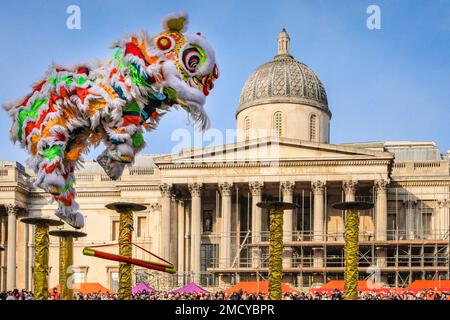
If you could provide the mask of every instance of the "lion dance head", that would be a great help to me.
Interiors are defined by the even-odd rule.
[[[165,18],[162,22],[162,27],[164,31],[153,38],[151,47],[150,54],[158,57],[157,64],[160,66],[165,85],[174,89],[177,93],[183,107],[193,116],[194,120],[199,121],[203,124],[202,127],[205,128],[207,123],[207,117],[203,110],[205,99],[213,88],[213,83],[219,76],[218,68],[216,64],[214,51],[207,41],[200,33],[192,34],[182,33],[186,30],[188,21],[186,15],[182,14],[175,14]]]

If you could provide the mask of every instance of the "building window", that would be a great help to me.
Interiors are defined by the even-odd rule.
[[[144,237],[148,234],[146,234],[147,224],[147,218],[145,217],[138,217],[137,222],[137,237],[140,238]]]
[[[119,288],[119,272],[118,272],[115,271],[110,273],[110,289],[115,292],[118,292]]]
[[[317,116],[314,114],[313,113],[310,117],[310,121],[309,126],[310,128],[309,133],[309,137],[310,141],[316,141],[317,139]]]
[[[218,245],[216,244],[202,244],[200,249],[200,254],[201,266],[200,264],[201,272],[200,282],[202,285],[206,285],[210,286],[215,284],[215,280],[214,274],[207,273],[208,268],[218,268],[218,256],[219,258]]]
[[[114,220],[113,222],[112,220],[112,241],[117,241],[119,237],[119,222],[118,220]]]
[[[274,115],[273,121],[273,125],[274,133],[276,137],[281,137],[283,134],[283,116],[281,112],[276,112]]]
[[[249,116],[245,117],[244,122],[244,128],[245,140],[249,140],[250,132],[250,126],[251,126],[249,117],[247,117]]]

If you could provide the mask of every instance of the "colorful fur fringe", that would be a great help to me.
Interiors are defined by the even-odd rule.
[[[75,201],[75,170],[82,164],[82,154],[102,142],[106,145],[105,151],[99,156],[98,161],[110,178],[115,180],[120,177],[126,164],[132,163],[136,154],[145,146],[143,135],[145,130],[155,130],[163,114],[172,106],[180,106],[186,110],[195,124],[204,130],[208,125],[208,118],[204,110],[205,98],[213,87],[213,82],[219,77],[213,50],[200,34],[193,35],[182,33],[187,28],[188,18],[185,13],[174,13],[162,21],[163,32],[151,38],[144,32],[133,33],[113,45],[114,55],[107,63],[97,66],[80,65],[69,69],[52,65],[44,78],[33,86],[33,92],[18,102],[3,106],[12,119],[10,134],[12,141],[17,142],[32,155],[27,163],[36,173],[35,185],[51,193],[58,204],[56,215],[78,229],[84,225],[83,217],[78,213],[78,205]]]

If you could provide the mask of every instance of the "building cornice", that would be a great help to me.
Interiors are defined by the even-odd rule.
[[[309,166],[307,167],[340,166],[359,166],[388,165],[391,163],[391,159],[381,159],[379,160],[318,160],[310,161],[312,160],[296,161],[271,161],[249,162],[241,162],[237,161],[229,162],[201,162],[179,163],[162,163],[157,165],[161,169],[176,169],[193,168],[197,169],[202,168],[233,168],[240,167],[244,168],[253,167],[302,167]]]
[[[429,180],[423,181],[425,180],[419,181],[420,180],[410,181],[398,181],[394,180],[390,183],[390,187],[431,187],[446,186],[450,187],[450,180],[444,180],[448,177],[438,180]]]
[[[77,197],[83,198],[92,197],[119,197],[121,196],[120,191],[102,192],[103,191],[98,192],[92,191],[94,192],[77,192]]]
[[[121,191],[159,191],[159,187],[158,184],[154,184],[156,185],[135,186],[120,186],[117,188]]]
[[[18,183],[20,184],[5,186],[0,186],[0,191],[4,192],[11,191],[17,191],[26,194],[30,192],[30,189],[26,186],[22,184]]]
[[[313,107],[329,115],[331,120],[332,115],[331,111],[326,104],[316,101],[312,99],[297,97],[286,97],[278,96],[276,97],[270,97],[256,100],[244,103],[240,105],[235,113],[235,118],[237,119],[239,114],[243,111],[252,107],[263,106],[269,104],[275,104],[279,103],[284,104],[293,104],[299,106],[297,107],[308,106]]]

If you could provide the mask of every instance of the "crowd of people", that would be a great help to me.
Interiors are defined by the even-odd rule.
[[[133,300],[232,300],[268,300],[267,293],[252,293],[239,291],[228,294],[222,291],[212,293],[208,292],[202,293],[175,293],[159,291],[146,291],[144,290],[133,295]],[[359,293],[359,300],[450,300],[450,291],[438,291],[431,289],[425,289],[421,291],[393,290],[381,292],[376,292],[372,291]],[[282,300],[343,300],[343,293],[336,289],[329,292],[295,292],[283,293]],[[73,300],[118,300],[118,294],[111,292],[96,292],[88,293],[74,292]],[[34,300],[33,293],[28,290],[16,290],[0,292],[0,300]],[[49,300],[60,300],[60,294],[56,289],[49,293]]]

